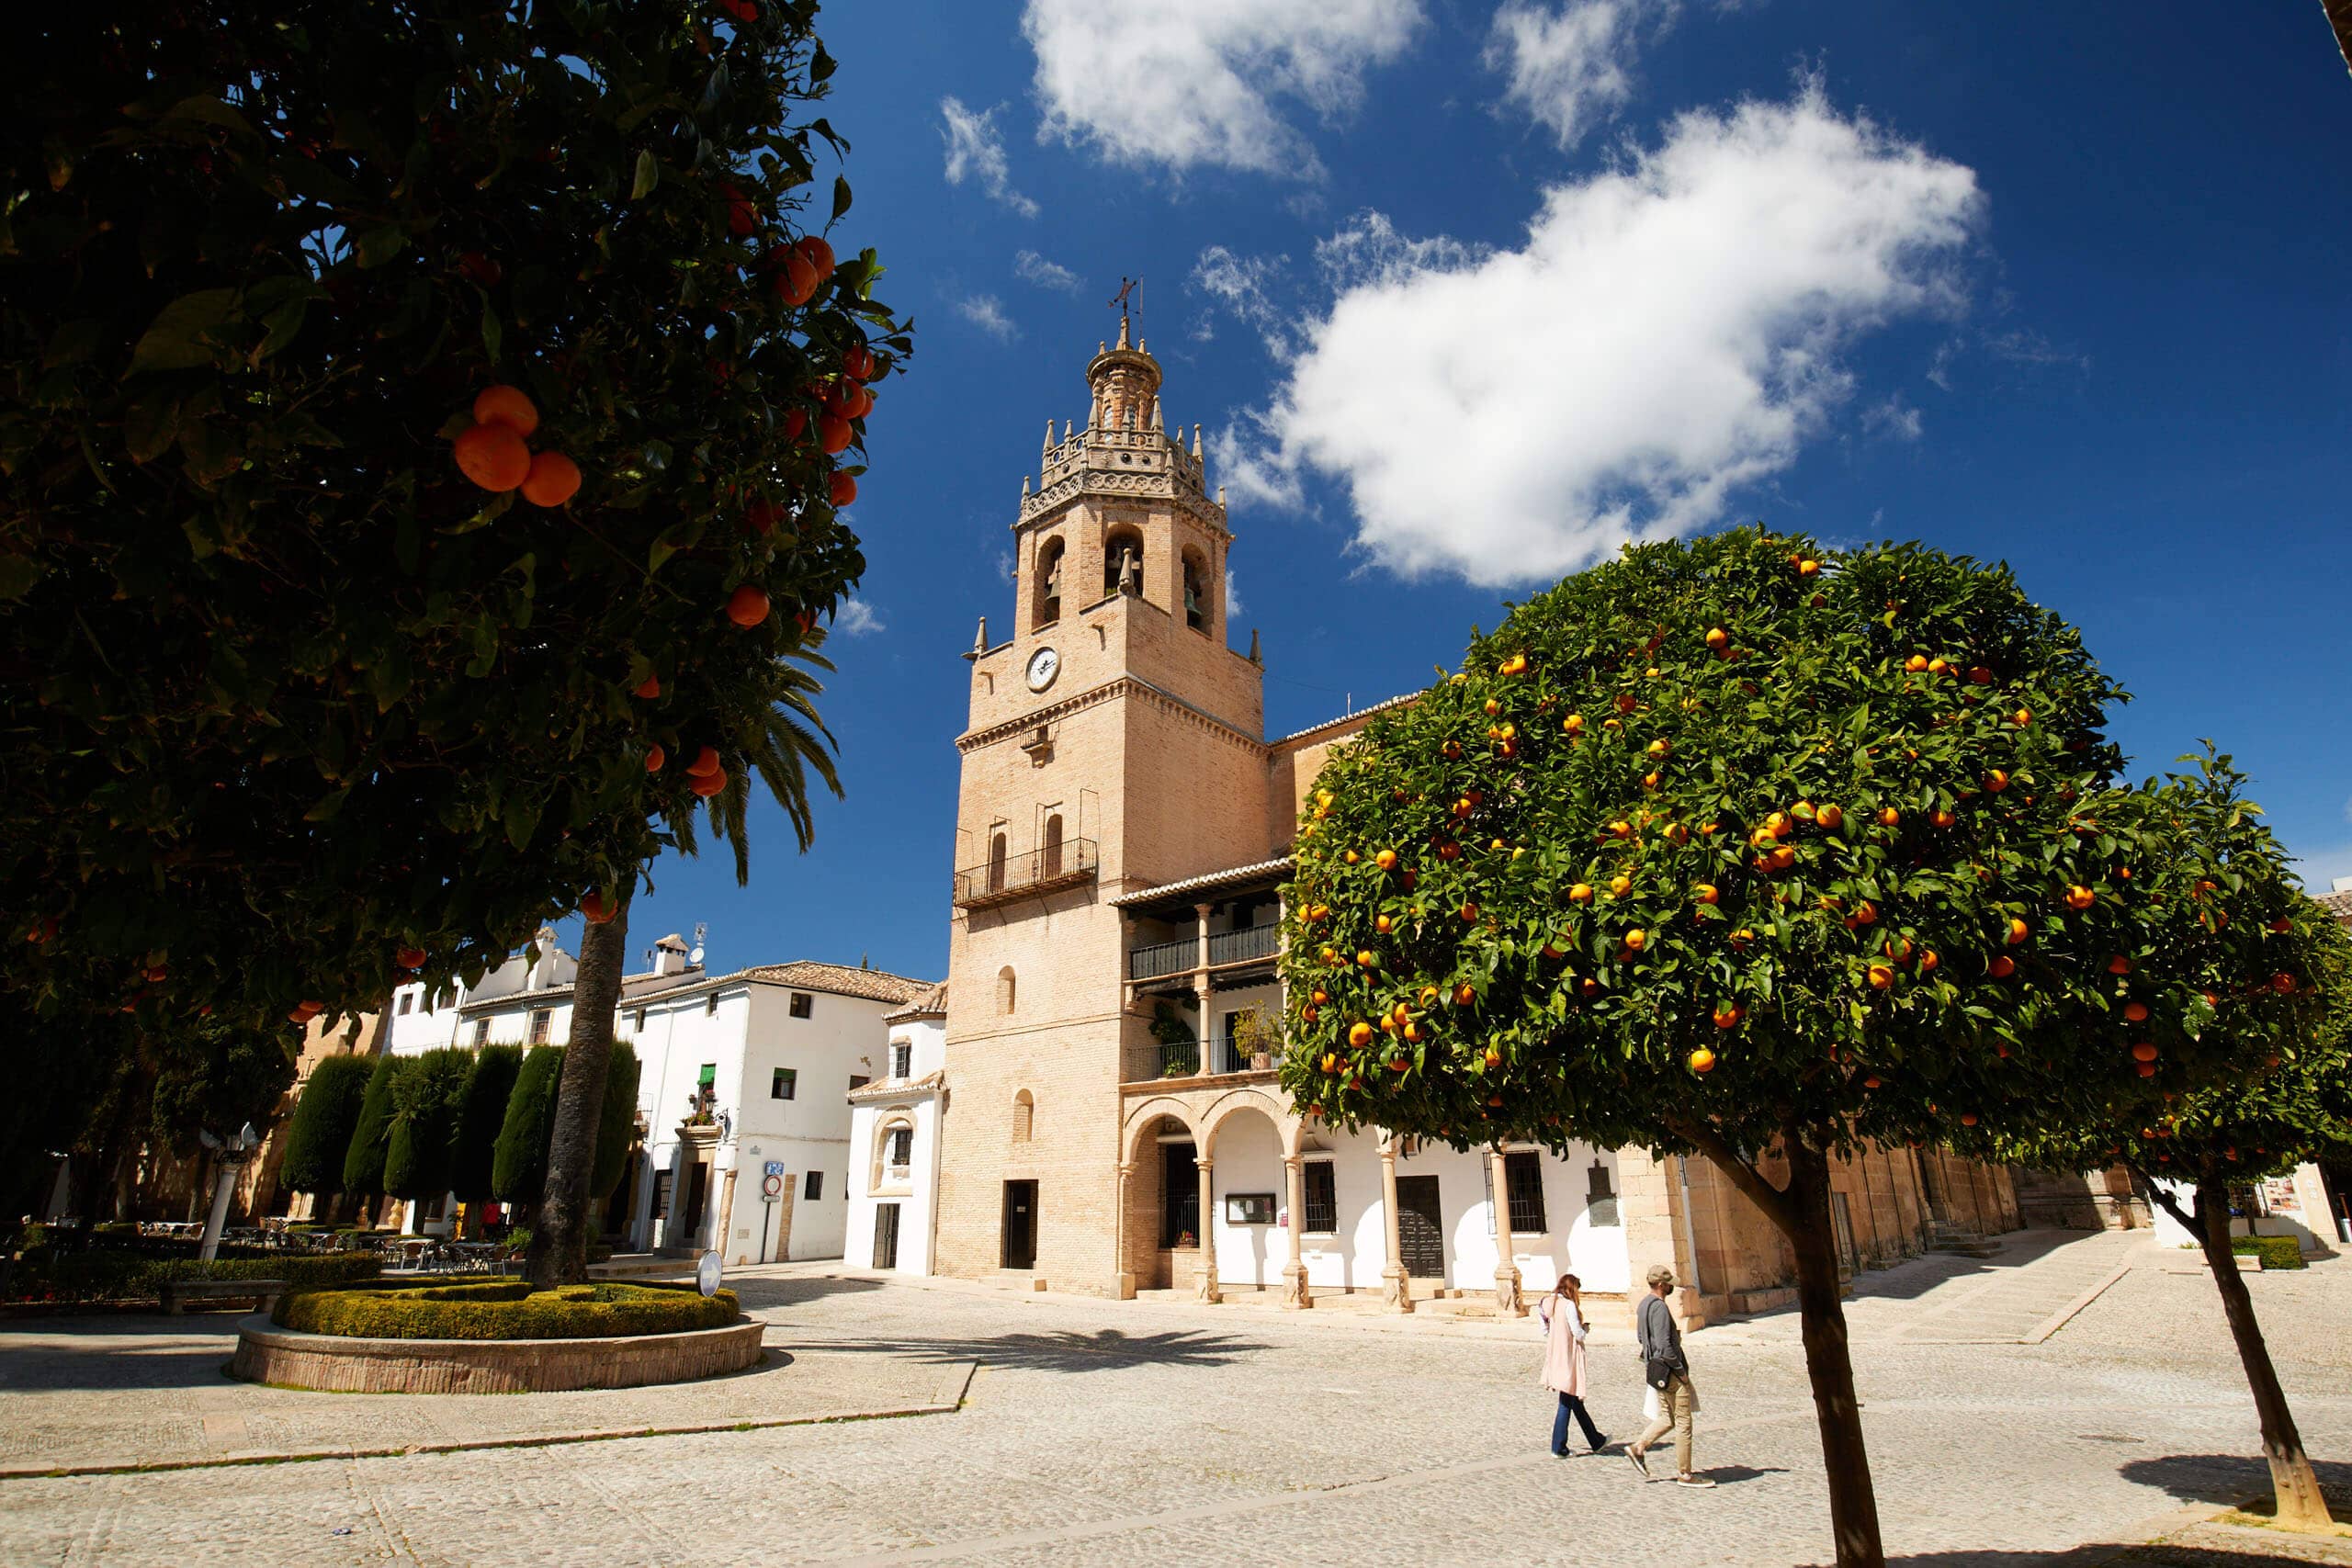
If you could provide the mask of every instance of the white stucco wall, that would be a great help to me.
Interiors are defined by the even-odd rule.
[[[944,1020],[904,1021],[889,1028],[889,1043],[906,1042],[911,1048],[910,1068],[903,1080],[877,1075],[874,1086],[886,1091],[882,1099],[866,1098],[852,1108],[844,1262],[851,1268],[874,1269],[876,1210],[886,1202],[899,1208],[896,1273],[919,1276],[930,1273],[939,1165],[940,1099],[933,1089],[888,1094],[888,1085],[921,1080],[944,1064]],[[897,1179],[883,1166],[885,1129],[902,1122],[912,1128],[910,1160],[906,1179]],[[880,1058],[887,1070],[890,1057]]]

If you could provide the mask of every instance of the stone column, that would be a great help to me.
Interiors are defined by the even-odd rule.
[[[1386,1261],[1383,1270],[1385,1305],[1396,1312],[1408,1314],[1414,1310],[1407,1270],[1402,1259],[1397,1191],[1396,1139],[1393,1134],[1384,1135],[1378,1153],[1381,1162],[1386,1253]]]
[[[1311,1303],[1302,1253],[1302,1235],[1304,1222],[1304,1159],[1293,1155],[1284,1159],[1287,1187],[1289,1244],[1290,1257],[1283,1271],[1284,1282],[1283,1306],[1286,1309],[1308,1309]]]
[[[1135,1276],[1128,1268],[1125,1250],[1127,1210],[1130,1194],[1130,1181],[1136,1168],[1132,1162],[1123,1161],[1117,1166],[1116,1203],[1114,1213],[1114,1267],[1112,1294],[1114,1300],[1134,1300],[1136,1293]]]
[[[1195,904],[1197,943],[1196,961],[1193,981],[1201,1021],[1196,1073],[1204,1077],[1215,1072],[1215,1053],[1214,1022],[1211,1009],[1212,988],[1207,972],[1210,960],[1210,940],[1209,924],[1213,905],[1207,901]]]
[[[714,1247],[723,1258],[729,1256],[732,1247],[731,1211],[738,1172],[731,1165],[724,1173],[718,1213],[718,1226]],[[747,1258],[738,1258],[737,1262],[748,1261]]]
[[[1199,1270],[1195,1293],[1197,1302],[1214,1304],[1221,1301],[1216,1274],[1212,1160],[1202,1158],[1196,1161],[1199,1188],[1200,1230],[1197,1240]]]
[[[1489,1151],[1494,1195],[1493,1204],[1498,1258],[1494,1279],[1497,1306],[1508,1315],[1524,1315],[1527,1309],[1521,1298],[1521,1278],[1515,1262],[1509,1201],[1506,1156],[1499,1145]]]

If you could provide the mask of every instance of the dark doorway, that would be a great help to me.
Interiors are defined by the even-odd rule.
[[[877,1269],[891,1269],[897,1268],[900,1209],[900,1205],[896,1203],[877,1204],[876,1211],[872,1266]]]
[[[1200,1229],[1199,1183],[1194,1144],[1188,1142],[1162,1145],[1162,1223],[1159,1245],[1163,1249],[1197,1245]]]
[[[666,1168],[654,1173],[654,1182],[643,1244],[650,1248],[654,1246],[657,1234],[662,1235],[663,1245],[670,1239],[662,1228],[670,1216],[675,1172]]]
[[[1004,1182],[1002,1267],[1011,1269],[1027,1269],[1035,1267],[1036,1236],[1037,1182],[1034,1180],[1016,1180]]]
[[[1401,1258],[1409,1277],[1443,1279],[1445,1272],[1445,1253],[1438,1178],[1434,1176],[1398,1177],[1396,1183]]]
[[[691,1161],[684,1168],[685,1205],[680,1234],[668,1239],[674,1245],[690,1246],[695,1243],[705,1213],[707,1197],[707,1174],[709,1168],[706,1162]]]

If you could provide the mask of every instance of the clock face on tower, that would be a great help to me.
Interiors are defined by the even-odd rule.
[[[1032,691],[1042,692],[1051,684],[1058,671],[1059,662],[1058,653],[1052,647],[1038,648],[1027,663],[1027,682]]]

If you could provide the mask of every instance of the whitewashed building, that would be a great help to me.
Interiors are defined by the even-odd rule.
[[[615,1022],[616,1038],[631,1045],[640,1064],[636,1134],[628,1165],[608,1207],[621,1248],[690,1253],[716,1247],[729,1264],[843,1256],[850,1180],[851,1113],[845,1093],[886,1070],[888,1014],[933,990],[933,983],[863,968],[804,960],[709,976],[681,937],[668,935],[653,945],[647,971],[625,976]],[[444,1046],[564,1045],[570,1039],[577,962],[543,931],[536,958],[522,954],[435,1009],[421,985],[403,987],[393,996],[390,1049],[408,1055]],[[447,1205],[419,1204],[411,1223],[429,1234],[447,1230]]]
[[[851,1268],[920,1276],[930,1272],[938,1176],[940,1119],[948,1099],[944,1069],[946,987],[943,983],[916,1002],[886,1016],[889,1035],[883,1074],[850,1090],[851,1151],[845,1263]]]

